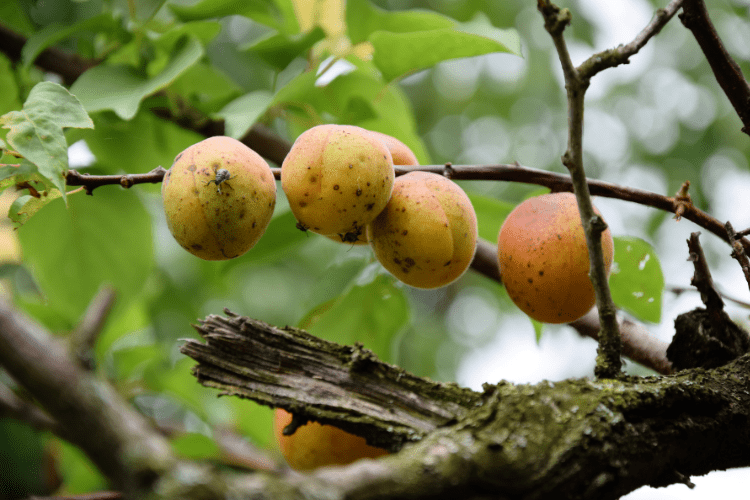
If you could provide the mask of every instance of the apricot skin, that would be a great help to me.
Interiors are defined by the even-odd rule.
[[[525,314],[538,321],[548,323],[569,323],[586,314],[595,304],[595,294],[589,276],[589,264],[588,251],[577,205],[575,195],[571,193],[554,193],[528,199],[515,208],[502,225],[498,238],[498,257],[502,280],[511,299]],[[608,273],[613,259],[614,245],[611,233],[608,228],[602,234],[602,245],[605,263]]]
[[[282,164],[281,183],[293,213],[303,228],[324,235],[358,233],[385,207],[391,194],[394,178],[393,160],[390,152],[383,142],[360,127],[330,124],[313,127],[299,136]]]
[[[396,179],[391,199],[385,209],[368,227],[368,238],[378,261],[400,281],[417,288],[436,288],[444,286],[458,279],[468,268],[473,259],[477,244],[478,232],[476,215],[468,197],[458,185],[441,175],[423,172],[411,172]]]
[[[292,421],[292,415],[281,408],[276,408],[274,415],[274,432],[281,451],[290,467],[296,470],[309,470],[328,465],[345,465],[362,458],[375,458],[388,454],[386,450],[368,445],[365,439],[329,425],[322,425],[316,422],[310,422],[300,427],[290,436],[283,436],[282,431]]]
[[[262,157],[237,140],[222,136],[215,136],[190,146],[177,156],[162,182],[162,195],[168,227],[179,244],[189,252],[205,260],[226,260],[242,255],[257,243],[271,220],[276,200],[276,184],[269,166]],[[216,185],[217,173],[221,169],[228,170],[230,178]]]
[[[389,135],[379,132],[371,131],[370,133],[374,135],[385,143],[392,155],[394,165],[410,165],[414,166],[419,165],[418,160],[412,150],[401,141]]]
[[[420,165],[415,155],[408,146],[396,138],[380,132],[368,131],[384,143],[391,153],[394,165]],[[366,235],[366,231],[363,230],[358,234],[351,232],[347,234],[339,234],[325,235],[330,239],[337,242],[353,245],[369,245]]]

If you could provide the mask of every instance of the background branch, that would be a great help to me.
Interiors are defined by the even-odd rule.
[[[739,66],[729,54],[711,21],[704,0],[684,0],[683,13],[679,16],[684,26],[690,30],[695,38],[709,63],[716,79],[737,113],[743,124],[742,131],[750,136],[750,87]]]

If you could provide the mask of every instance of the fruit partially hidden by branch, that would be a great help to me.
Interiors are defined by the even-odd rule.
[[[375,458],[388,454],[386,450],[368,445],[365,439],[332,426],[311,422],[297,428],[294,433],[288,436],[283,435],[283,431],[292,421],[292,414],[278,407],[274,414],[274,432],[281,451],[288,464],[295,470],[308,470],[327,465],[345,465],[363,458]]]
[[[504,221],[498,236],[498,257],[502,280],[511,299],[525,314],[538,321],[548,323],[566,323],[576,320],[588,312],[595,303],[595,293],[589,277],[589,261],[588,250],[575,196],[571,193],[553,193],[528,199],[516,207]],[[610,230],[606,229],[601,236],[603,254],[606,268],[609,272],[613,259],[614,245]]]
[[[192,254],[207,260],[225,260],[240,256],[254,246],[263,234],[271,219],[276,202],[276,186],[272,171],[263,158],[242,143],[230,137],[214,136],[190,146],[177,156],[172,166],[164,176],[162,187],[164,208],[169,229],[179,244]]]
[[[368,238],[378,261],[400,281],[417,288],[437,288],[447,285],[459,278],[469,266],[476,250],[478,231],[476,214],[468,197],[458,185],[441,175],[423,172],[411,172],[396,179],[392,196],[385,209],[368,227]]]
[[[281,183],[295,217],[304,228],[322,235],[357,233],[378,215],[390,198],[395,175],[391,153],[383,142],[361,127],[328,124],[313,127],[299,136],[282,164]]]

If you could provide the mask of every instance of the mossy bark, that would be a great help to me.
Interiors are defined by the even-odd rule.
[[[208,343],[188,341],[182,351],[200,361],[194,372],[201,383],[272,406],[277,404],[308,418],[339,426],[399,452],[375,461],[363,461],[349,467],[322,469],[307,476],[312,484],[324,484],[346,498],[472,498],[490,494],[494,498],[572,498],[613,499],[644,485],[663,486],[714,470],[750,465],[750,355],[745,355],[726,365],[712,370],[692,369],[673,376],[608,380],[577,379],[523,386],[502,382],[477,392],[421,379],[378,360],[367,350],[328,343],[295,329],[281,329],[232,315],[228,319],[210,315],[198,328]],[[264,484],[260,490],[250,489],[265,499],[268,485],[280,481],[289,488],[289,478],[257,476],[255,485]],[[301,494],[323,499],[300,485],[292,487],[290,499]]]

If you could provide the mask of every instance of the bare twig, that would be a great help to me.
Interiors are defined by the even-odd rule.
[[[4,417],[11,418],[28,423],[37,430],[49,430],[59,434],[59,427],[56,421],[34,404],[19,397],[10,388],[3,384],[0,384],[0,418]]]
[[[693,262],[695,271],[692,279],[691,284],[697,288],[701,294],[701,298],[709,311],[714,310],[719,311],[723,310],[724,304],[721,296],[714,286],[711,274],[703,251],[699,241],[699,232],[693,232],[687,241],[689,250],[689,261]]]
[[[85,312],[81,320],[71,333],[70,338],[71,347],[78,358],[82,366],[88,369],[93,369],[94,365],[92,352],[97,339],[115,302],[116,292],[112,287],[106,285],[101,287]]]
[[[582,78],[590,78],[605,69],[629,63],[629,58],[639,52],[651,38],[660,32],[682,6],[684,0],[672,0],[668,5],[661,9],[657,10],[652,20],[630,43],[600,52],[590,57],[577,68]]]
[[[600,320],[599,344],[595,372],[599,378],[613,378],[619,376],[622,366],[621,357],[622,343],[616,316],[616,310],[609,289],[601,242],[601,234],[607,227],[602,218],[594,212],[583,163],[583,138],[584,96],[590,80],[581,74],[573,64],[562,32],[570,22],[571,16],[567,9],[562,10],[547,0],[538,0],[538,8],[545,19],[545,27],[550,34],[557,50],[564,76],[568,102],[568,147],[562,159],[563,163],[569,171],[577,201],[588,248],[590,266],[589,275],[594,288]]]
[[[727,233],[727,236],[732,247],[732,251],[731,256],[738,261],[743,271],[746,281],[750,288],[750,260],[745,249],[742,244],[738,239],[737,234],[734,230],[732,225],[728,220],[725,225]]]
[[[163,167],[159,166],[149,172],[144,174],[103,175],[94,175],[84,174],[72,169],[67,171],[66,178],[66,184],[70,186],[83,186],[87,194],[92,195],[93,190],[98,187],[106,185],[119,185],[125,188],[129,188],[134,185],[145,183],[161,183],[166,172]]]
[[[683,13],[679,16],[684,26],[690,30],[698,43],[712,69],[715,77],[734,108],[743,124],[742,131],[750,136],[750,87],[739,66],[727,51],[711,21],[703,0],[684,0]]]

